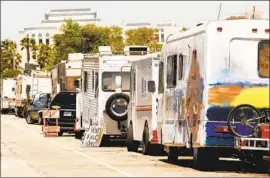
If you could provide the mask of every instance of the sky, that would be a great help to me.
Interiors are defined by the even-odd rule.
[[[174,22],[181,26],[189,28],[196,26],[197,23],[207,20],[215,20],[217,19],[220,3],[222,3],[222,7],[220,17],[235,14],[244,13],[246,8],[253,5],[258,6],[265,12],[269,13],[269,1],[226,1],[222,2],[216,1],[201,2],[191,1],[118,1],[1,1],[1,40],[6,39],[16,40],[19,36],[18,32],[26,27],[39,26],[44,18],[44,13],[54,8],[90,8],[94,11],[97,11],[97,16],[101,19],[103,24],[112,25],[121,25],[125,22],[151,22],[155,23],[162,22]]]

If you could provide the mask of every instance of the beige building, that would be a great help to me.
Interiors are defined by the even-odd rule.
[[[72,20],[77,22],[81,25],[92,23],[98,24],[101,20],[97,17],[97,12],[93,12],[90,8],[79,8],[75,9],[52,9],[46,13],[44,18],[39,25],[30,27],[27,27],[20,31],[19,32],[20,37],[19,38],[17,42],[18,46],[17,44],[18,51],[22,56],[22,60],[21,67],[24,68],[27,61],[26,52],[26,50],[21,51],[20,40],[27,36],[28,36],[35,39],[37,44],[43,43],[46,44],[51,44],[53,43],[52,36],[55,34],[60,33],[60,28],[63,23],[65,23],[65,19],[72,19]],[[29,62],[29,63],[36,64],[36,62],[31,58]]]

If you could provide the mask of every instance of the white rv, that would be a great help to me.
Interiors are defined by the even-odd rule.
[[[169,37],[163,47],[161,56],[164,61],[164,91],[163,96],[158,105],[158,114],[162,118],[157,122],[158,132],[158,142],[163,145],[168,154],[168,160],[173,161],[186,150],[192,150],[195,165],[202,168],[209,166],[221,156],[228,156],[235,151],[235,136],[228,127],[227,117],[232,109],[237,106],[245,104],[251,105],[259,109],[269,109],[269,20],[254,20],[247,19],[243,20],[225,20],[206,23]],[[243,123],[239,122],[235,122],[236,131],[247,136],[252,132],[252,129]],[[262,152],[255,152],[258,153],[259,158]]]
[[[50,72],[40,71],[36,70],[32,70],[30,75],[18,75],[16,79],[16,102],[15,115],[22,117],[26,116],[27,107],[29,100],[34,99],[34,98],[37,93],[51,93],[52,89],[51,75]]]
[[[117,55],[113,56],[110,51],[110,47],[100,47],[100,54],[93,54],[85,55],[83,60],[82,77],[81,97],[82,101],[82,111],[81,118],[77,118],[75,130],[82,135],[83,131],[87,129],[91,126],[103,126],[104,130],[104,139],[109,140],[114,138],[125,139],[127,130],[127,106],[129,101],[130,81],[130,71],[131,61],[139,59],[141,55]],[[140,46],[140,51],[143,47],[144,50],[149,51],[149,48]],[[131,46],[130,50],[134,49]]]
[[[69,54],[68,55],[68,59],[65,61],[63,61],[54,66],[51,71],[52,75],[52,95],[53,97],[58,93],[62,91],[75,91],[76,89],[76,87],[74,85],[74,81],[76,81],[79,77],[80,79],[82,64],[83,54],[81,53],[71,53]]]
[[[159,86],[159,81],[163,79],[163,61],[161,61],[158,53],[155,53],[143,56],[139,60],[131,62],[131,72],[130,79],[131,83],[130,88],[130,101],[128,107],[128,131],[126,141],[127,139],[127,147],[128,151],[137,151],[139,146],[141,145],[143,154],[152,154],[156,152],[161,150],[161,144],[158,143],[157,131],[158,113],[158,105],[159,93],[163,94],[163,86]],[[150,84],[154,82],[154,84],[151,89]]]
[[[3,91],[1,97],[2,95],[1,102],[1,111],[4,115],[4,113],[13,112],[15,111],[15,92],[16,82],[15,78],[5,78],[7,79],[3,79],[2,88],[3,86]]]

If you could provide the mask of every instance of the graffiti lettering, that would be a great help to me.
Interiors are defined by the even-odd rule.
[[[99,126],[90,126],[90,128],[86,130],[84,134],[82,139],[82,143],[81,146],[84,147],[99,147],[101,143],[103,134],[103,127]]]

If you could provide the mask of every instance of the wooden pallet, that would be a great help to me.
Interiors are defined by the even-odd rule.
[[[44,137],[57,137],[59,132],[60,132],[60,126],[58,124],[58,120],[60,115],[59,114],[59,110],[46,110],[42,111],[43,113],[43,122],[42,131],[44,135]],[[54,126],[49,126],[49,122],[50,120],[54,120],[56,121],[56,125]]]

